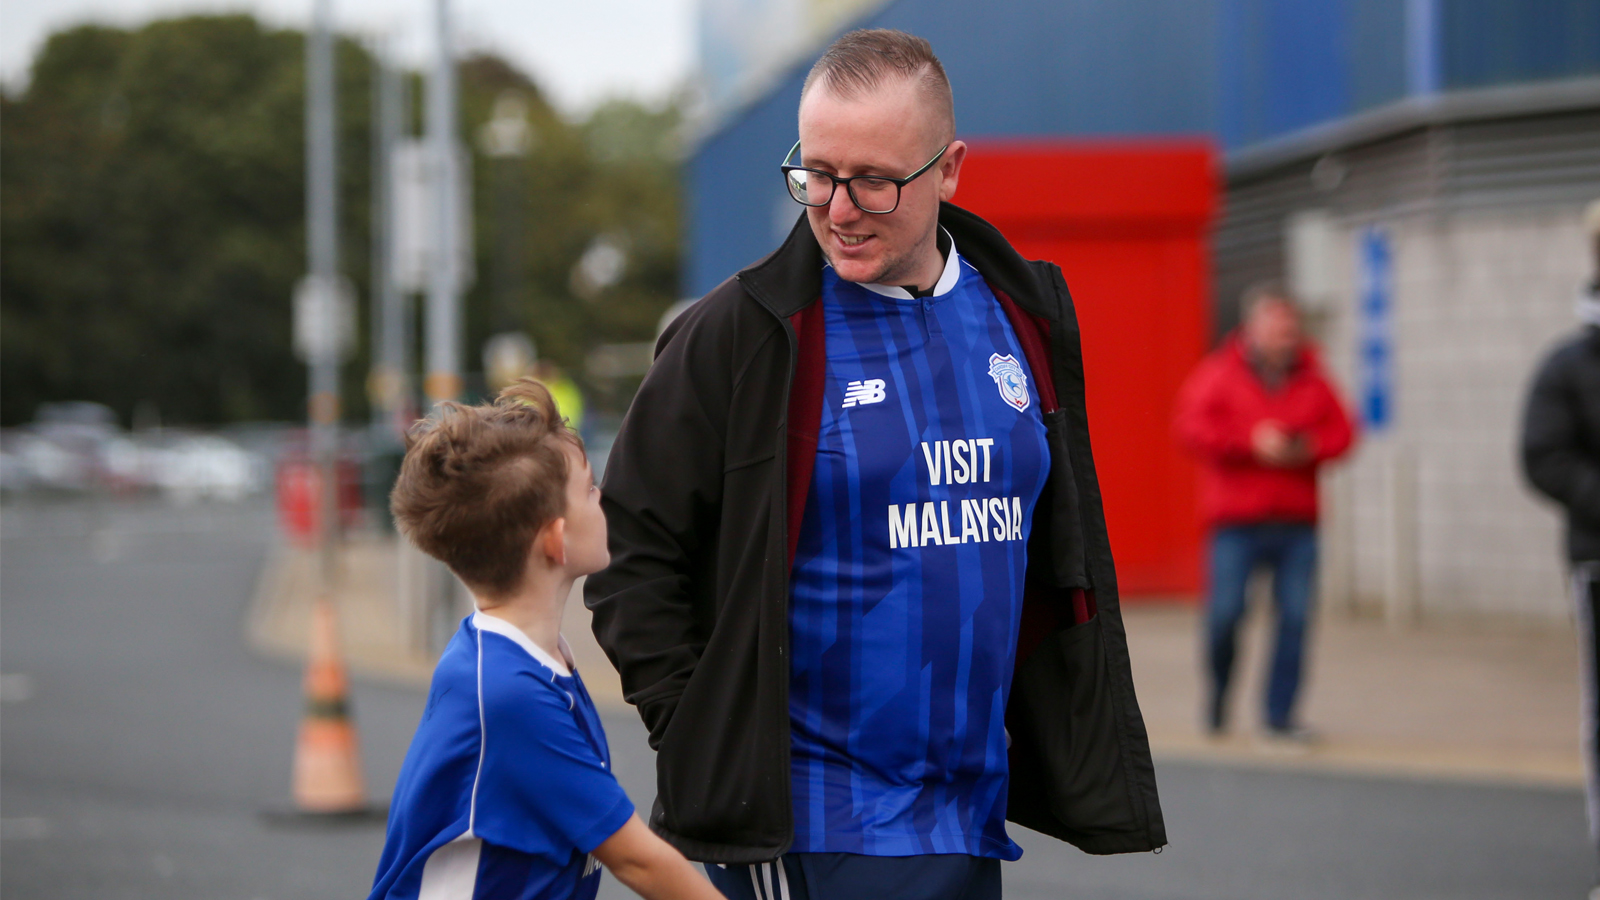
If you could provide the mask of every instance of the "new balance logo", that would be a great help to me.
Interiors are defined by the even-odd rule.
[[[886,400],[885,381],[881,379],[868,380],[848,382],[842,407],[849,408],[859,405],[875,404]]]

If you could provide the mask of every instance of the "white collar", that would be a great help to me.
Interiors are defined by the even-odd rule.
[[[940,229],[950,240],[950,247],[942,273],[934,288],[932,296],[937,297],[946,294],[956,286],[960,275],[960,260],[952,237],[940,225]],[[862,287],[879,295],[900,300],[916,300],[911,293],[901,286],[872,283],[861,283]]]
[[[480,631],[492,632],[507,637],[520,646],[537,661],[562,677],[572,677],[572,656],[564,638],[558,635],[558,648],[566,661],[557,660],[540,647],[519,628],[507,621],[475,610],[471,620],[474,627]]]

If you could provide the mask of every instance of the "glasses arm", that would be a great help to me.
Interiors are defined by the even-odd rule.
[[[888,179],[893,181],[902,188],[908,183],[924,174],[936,164],[942,157],[948,149],[948,143],[940,149],[927,163],[914,172],[902,179]]]

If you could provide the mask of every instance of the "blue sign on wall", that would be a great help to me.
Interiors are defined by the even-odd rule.
[[[1381,228],[1369,227],[1361,231],[1359,268],[1360,272],[1358,362],[1358,379],[1362,417],[1366,427],[1374,432],[1386,430],[1393,418],[1393,264],[1389,234]]]

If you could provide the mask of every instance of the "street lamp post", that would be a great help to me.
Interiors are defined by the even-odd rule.
[[[292,791],[296,814],[314,816],[368,815],[355,730],[349,715],[347,681],[340,655],[334,598],[339,511],[337,470],[340,420],[339,365],[352,331],[350,289],[339,271],[334,54],[331,0],[314,0],[312,28],[307,36],[306,136],[308,273],[294,292],[295,347],[309,364],[308,407],[311,456],[318,473],[318,584],[312,605],[304,686],[306,704],[297,741],[292,777]]]
[[[335,541],[338,524],[337,462],[341,408],[339,393],[339,365],[347,324],[347,291],[339,272],[339,245],[337,229],[337,149],[335,123],[336,96],[331,0],[315,0],[313,28],[308,36],[307,147],[307,227],[309,274],[300,287],[297,299],[298,338],[309,365],[308,406],[312,458],[320,474],[319,517],[319,567],[324,590],[331,588],[335,566]]]
[[[530,371],[537,355],[533,343],[522,326],[522,215],[524,202],[522,165],[534,145],[535,133],[528,119],[527,103],[517,91],[506,90],[496,98],[492,118],[479,129],[478,140],[481,150],[494,161],[495,193],[495,253],[490,320],[495,333],[486,342],[483,352],[484,375],[492,392]]]
[[[402,134],[406,95],[404,75],[385,58],[386,46],[376,42],[373,48],[372,196],[371,325],[372,363],[367,391],[372,404],[372,432],[381,447],[396,447],[412,407],[407,296],[395,278],[395,176],[392,159]]]
[[[449,0],[435,0],[437,51],[434,70],[428,82],[427,132],[434,198],[434,251],[428,289],[427,324],[428,328],[427,369],[423,387],[431,403],[458,398],[462,389],[461,366],[461,319],[460,298],[462,267],[459,250],[462,206],[457,195],[461,164],[457,150],[457,99]]]

